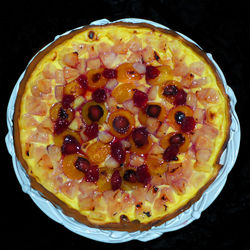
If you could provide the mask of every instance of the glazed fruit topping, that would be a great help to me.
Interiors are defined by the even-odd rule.
[[[125,134],[128,130],[130,126],[129,122],[127,118],[123,116],[119,116],[115,117],[112,123],[113,128],[119,133],[121,134]]]
[[[137,128],[133,129],[132,133],[132,137],[134,142],[137,147],[141,147],[147,144],[148,144],[148,132],[145,127],[139,127],[141,128]]]
[[[181,133],[177,133],[179,134],[176,134],[170,137],[169,142],[170,140],[170,144],[175,144],[173,145],[182,146],[180,145],[184,144],[185,140],[185,138]]]
[[[102,103],[106,101],[107,97],[105,90],[101,88],[96,89],[92,94],[92,97],[94,101],[98,103]]]
[[[98,125],[97,123],[93,123],[91,124],[86,126],[86,131],[85,129],[84,133],[90,140],[97,137],[98,135]]]
[[[175,144],[171,144],[171,145],[167,147],[163,154],[163,157],[164,161],[169,162],[174,160],[178,160],[177,155],[179,153],[179,149],[178,145]]]
[[[140,107],[145,107],[146,104],[148,100],[148,95],[145,93],[141,91],[136,89],[134,94],[133,97],[133,101],[135,105],[135,106]]]
[[[182,111],[177,111],[175,114],[175,119],[176,123],[181,124],[186,116],[185,115]]]
[[[111,178],[111,186],[113,191],[114,191],[120,188],[122,183],[122,179],[118,170],[115,170],[112,175]]]
[[[117,78],[117,70],[115,69],[109,69],[105,68],[103,72],[104,73],[102,73],[105,78],[110,79]]]
[[[164,88],[163,95],[167,97],[173,96],[177,96],[176,95],[178,91],[178,88],[174,85],[168,85]]]
[[[85,173],[90,166],[90,164],[88,160],[82,157],[78,157],[74,165],[75,165],[76,168],[81,171]]]
[[[82,88],[87,89],[88,84],[88,80],[86,75],[82,74],[76,79],[78,81]]]
[[[123,178],[124,180],[129,182],[133,183],[137,182],[136,173],[137,172],[131,169],[129,169],[125,171]]]
[[[136,169],[136,175],[137,181],[144,184],[145,185],[149,184],[151,180],[151,176],[149,172],[148,167],[148,166],[144,164],[140,166]]]
[[[186,133],[191,131],[194,130],[196,123],[193,117],[188,116],[186,117],[185,118],[181,124],[181,129],[183,132],[187,132]]]
[[[160,72],[156,67],[152,66],[146,66],[146,80],[148,80],[156,78],[160,73]]]
[[[70,104],[74,101],[75,97],[72,95],[63,95],[62,103],[62,107],[66,109],[70,107]]]
[[[177,105],[182,105],[186,103],[186,100],[187,94],[183,89],[179,89],[176,95],[175,94],[175,99],[174,104]]]
[[[81,147],[80,143],[78,142],[76,138],[70,135],[67,135],[64,139],[63,144],[61,148],[61,150],[64,155],[69,154],[73,154],[79,152]]]
[[[147,105],[146,109],[146,113],[149,117],[158,118],[159,114],[160,116],[161,111],[161,107],[158,105]]]
[[[100,120],[100,119],[103,115],[104,113],[102,107],[101,107],[98,105],[93,105],[89,107],[88,112],[88,117],[90,120],[95,122]]]
[[[99,170],[98,166],[94,165],[95,166],[90,166],[86,169],[85,174],[85,178],[86,182],[94,182],[98,181],[99,177]]]
[[[124,163],[126,154],[125,150],[124,150],[121,142],[120,141],[116,141],[111,144],[111,155],[117,162],[121,164]]]

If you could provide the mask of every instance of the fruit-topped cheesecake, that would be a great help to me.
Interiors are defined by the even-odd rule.
[[[88,26],[62,36],[39,53],[29,65],[21,82],[15,107],[14,122],[15,152],[30,178],[32,187],[38,190],[49,200],[66,214],[91,227],[128,231],[147,230],[177,216],[200,198],[202,194],[215,179],[221,167],[219,160],[228,139],[230,121],[229,102],[221,80],[215,68],[203,51],[174,32],[144,24],[115,23],[101,26]]]

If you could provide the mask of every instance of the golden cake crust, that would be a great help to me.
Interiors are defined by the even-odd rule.
[[[93,26],[86,26],[83,28],[73,31],[66,35],[62,36],[43,50],[39,52],[28,66],[20,85],[15,105],[14,120],[14,137],[15,149],[17,157],[28,174],[31,182],[31,187],[37,190],[56,207],[60,207],[65,214],[88,226],[93,227],[110,230],[126,231],[131,232],[139,230],[141,231],[148,230],[153,226],[157,226],[175,217],[190,207],[194,202],[198,201],[203,193],[215,179],[219,171],[222,166],[219,163],[219,159],[227,144],[229,136],[229,130],[231,121],[230,112],[229,99],[225,92],[223,84],[215,67],[207,56],[205,52],[201,50],[195,45],[184,39],[173,31],[155,27],[145,23],[136,24],[120,22],[99,26],[94,26],[95,27],[100,27],[104,28],[109,26],[126,27],[135,29],[139,29],[143,27],[148,28],[153,31],[158,31],[169,34],[177,38],[189,47],[196,53],[202,57],[211,68],[216,78],[217,84],[224,96],[227,106],[225,117],[227,120],[227,128],[226,137],[222,146],[216,156],[217,161],[214,168],[218,169],[217,174],[212,177],[208,182],[199,189],[195,196],[190,199],[182,206],[175,211],[161,218],[157,218],[147,223],[142,223],[138,220],[131,221],[125,216],[120,215],[120,223],[115,222],[113,223],[94,223],[89,220],[88,217],[76,210],[70,207],[63,201],[59,199],[56,195],[49,191],[34,178],[34,176],[30,174],[29,167],[25,159],[23,158],[22,149],[20,138],[20,129],[18,123],[20,117],[22,96],[25,91],[26,84],[32,73],[42,58],[49,53],[52,49],[61,44],[65,41],[84,31],[92,28]]]

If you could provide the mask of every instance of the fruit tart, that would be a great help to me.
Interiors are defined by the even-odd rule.
[[[153,226],[157,226],[175,217],[196,202],[216,177],[221,168],[219,160],[228,140],[230,121],[229,99],[225,92],[222,82],[213,64],[202,50],[173,31],[162,29],[144,23],[136,24],[120,22],[99,26],[87,26],[62,36],[36,55],[29,65],[21,82],[15,106],[14,121],[14,134],[16,155],[29,176],[33,188],[39,191],[50,201],[67,215],[71,216],[78,221],[91,227],[125,231],[149,230]]]

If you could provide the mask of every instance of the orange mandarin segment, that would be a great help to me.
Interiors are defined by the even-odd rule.
[[[72,81],[68,83],[64,86],[63,93],[65,95],[73,95],[75,97],[79,97],[77,96],[83,95],[85,94],[85,90],[80,84],[77,80],[73,80],[75,81]]]

